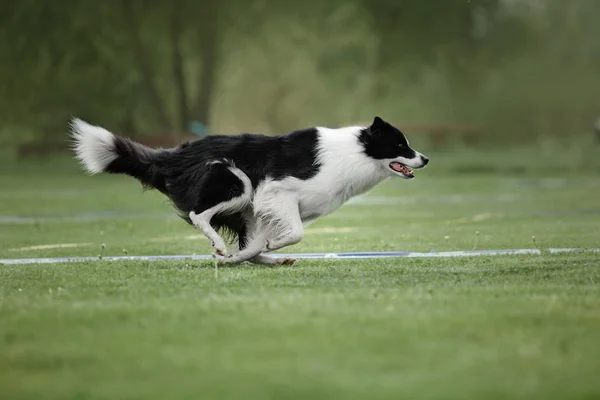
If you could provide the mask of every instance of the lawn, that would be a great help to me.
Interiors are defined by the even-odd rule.
[[[381,399],[516,398],[600,398],[600,254],[583,252],[557,255],[367,260],[301,260],[292,267],[222,267],[216,276],[212,262],[96,262],[43,265],[0,265],[0,399],[127,399],[242,398]],[[307,228],[305,240],[285,252],[398,250],[429,251],[549,247],[600,248],[600,182],[598,169],[538,168],[490,168],[488,163],[457,165],[455,156],[443,153],[412,181],[392,180]],[[0,176],[0,258],[209,253],[209,243],[171,213],[171,206],[156,192],[142,192],[136,181],[120,176],[85,176],[70,159],[57,159],[4,168]]]

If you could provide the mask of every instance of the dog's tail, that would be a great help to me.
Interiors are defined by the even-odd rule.
[[[84,169],[90,174],[106,173],[115,174],[126,174],[139,180],[145,188],[155,188],[163,192],[165,191],[165,177],[158,168],[157,161],[170,150],[154,149],[133,141],[128,138],[118,136],[101,127],[92,125],[75,117],[71,122],[71,136],[73,140],[73,149],[76,154],[76,158],[80,161]]]

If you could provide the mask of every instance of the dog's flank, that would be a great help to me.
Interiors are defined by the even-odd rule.
[[[183,218],[205,234],[212,242],[214,250],[232,263],[247,261],[263,264],[291,263],[260,254],[298,243],[303,237],[305,224],[321,216],[331,213],[349,199],[370,189],[385,179],[394,175],[409,179],[415,177],[411,168],[423,168],[429,160],[410,147],[404,135],[395,127],[377,117],[370,126],[335,129],[311,128],[276,137],[248,134],[233,136],[211,136],[170,149],[152,149],[77,119],[72,122],[72,134],[76,156],[89,173],[122,173],[137,178],[145,187],[158,189],[170,199]],[[230,255],[223,237],[226,233],[238,243],[238,251]]]

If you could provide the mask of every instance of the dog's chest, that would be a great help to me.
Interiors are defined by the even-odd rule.
[[[334,193],[322,191],[315,191],[313,192],[302,192],[299,194],[298,203],[300,214],[303,221],[316,219],[321,216],[329,214],[337,209],[345,203],[349,199],[341,193]]]
[[[308,181],[297,191],[299,211],[303,221],[311,220],[331,213],[339,208],[352,197],[356,196],[369,190],[377,184],[380,180],[373,177],[365,177],[355,176],[350,179],[335,179]]]

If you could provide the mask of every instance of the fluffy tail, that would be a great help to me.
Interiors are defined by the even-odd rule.
[[[90,174],[106,173],[117,174],[125,174],[136,178],[147,188],[156,188],[164,193],[165,187],[165,177],[159,170],[156,162],[168,150],[153,149],[123,137],[117,136],[102,127],[92,125],[82,120],[75,118],[71,122],[71,136],[73,140],[73,149],[76,154],[76,158],[80,161],[84,169]]]

